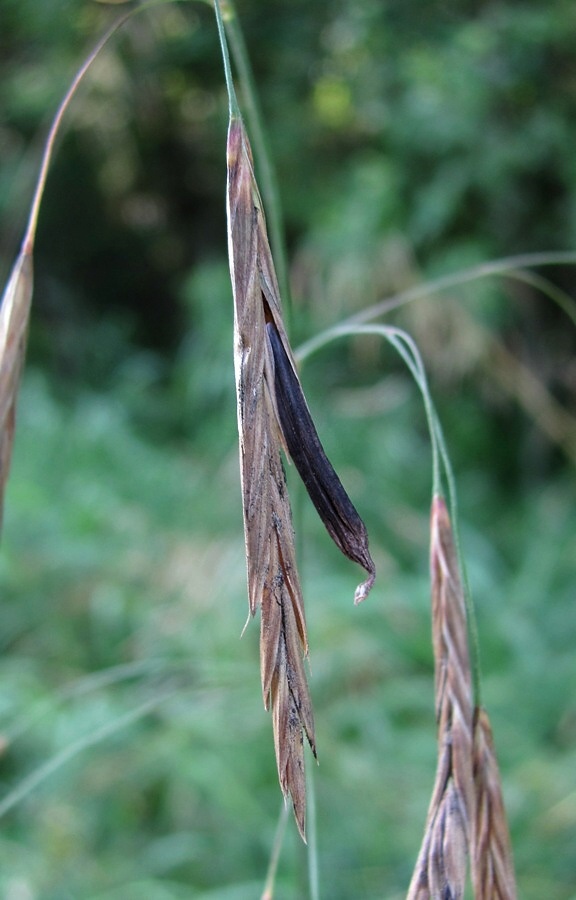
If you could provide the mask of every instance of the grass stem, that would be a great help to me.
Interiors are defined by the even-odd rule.
[[[480,705],[480,668],[479,645],[475,612],[468,579],[460,544],[456,486],[449,455],[440,422],[429,391],[425,370],[419,351],[413,339],[403,330],[393,326],[352,324],[349,320],[323,332],[297,350],[298,361],[303,361],[330,342],[341,337],[362,334],[377,334],[389,342],[397,351],[408,367],[422,395],[427,419],[432,451],[432,495],[444,495],[442,472],[440,467],[441,463],[449,499],[456,552],[461,575],[467,612],[467,618],[469,633],[473,692],[476,705]]]
[[[282,799],[274,839],[263,892],[261,896],[261,900],[272,900],[274,893],[274,885],[281,851],[283,844],[289,813],[289,806],[283,797]]]

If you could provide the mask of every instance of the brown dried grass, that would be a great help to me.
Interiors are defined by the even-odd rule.
[[[430,564],[431,574],[433,646],[435,661],[435,690],[438,731],[438,766],[422,844],[408,893],[408,900],[455,900],[464,896],[469,856],[476,900],[514,900],[516,895],[508,830],[487,715],[474,709],[470,663],[466,606],[451,523],[444,500],[437,495],[432,503]]]
[[[231,119],[227,151],[228,171],[227,198],[229,255],[234,301],[235,365],[243,508],[250,614],[261,609],[261,682],[265,706],[272,709],[275,748],[280,785],[285,796],[291,796],[298,827],[303,837],[305,832],[305,784],[303,732],[315,754],[315,741],[312,708],[303,662],[308,650],[303,598],[297,570],[291,512],[280,451],[284,443],[279,425],[274,390],[274,370],[266,336],[266,309],[263,302],[262,280],[271,287],[268,306],[283,333],[281,311],[275,300],[278,290],[253,171],[250,147],[241,120]]]
[[[373,583],[376,571],[368,549],[368,537],[363,523],[324,452],[303,394],[283,320],[279,289],[267,235],[265,219],[254,173],[251,148],[240,116],[231,115],[227,151],[227,204],[229,260],[234,299],[235,369],[249,603],[251,616],[261,609],[260,661],[262,690],[266,709],[271,707],[278,774],[283,794],[291,797],[300,834],[304,837],[306,805],[303,734],[316,756],[313,715],[303,660],[308,651],[304,606],[297,568],[291,512],[281,452],[292,459],[331,537],[346,556],[364,567],[370,577],[356,590],[355,603],[364,599]]]

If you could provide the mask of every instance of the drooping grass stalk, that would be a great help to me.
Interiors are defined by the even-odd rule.
[[[53,118],[46,141],[40,169],[34,193],[22,246],[23,251],[29,254],[32,253],[40,206],[53,153],[55,141],[64,115],[85,74],[109,39],[135,11],[130,11],[122,16],[108,29],[89,54],[75,75]]]
[[[528,269],[519,268],[513,271],[505,272],[504,275],[509,278],[528,285],[532,287],[550,299],[571,319],[572,323],[576,326],[576,301],[571,296],[548,279],[543,276]]]
[[[464,557],[461,547],[456,483],[440,420],[430,395],[425,370],[421,356],[413,339],[401,329],[386,327],[384,335],[400,354],[410,369],[420,389],[426,411],[433,455],[433,495],[443,494],[439,465],[441,461],[448,494],[454,541],[466,608],[473,693],[476,707],[481,705],[481,675],[479,642],[476,615]],[[409,354],[405,353],[404,343],[409,349]]]
[[[387,326],[341,326],[326,332],[318,347],[347,334],[378,334],[392,344],[409,369],[422,393],[433,452],[433,490],[431,528],[432,622],[436,691],[436,714],[438,725],[438,756],[437,771],[422,844],[408,893],[409,900],[430,900],[441,897],[463,898],[468,859],[475,895],[480,900],[515,900],[516,892],[513,862],[499,773],[487,713],[481,708],[479,652],[475,615],[457,530],[457,499],[454,478],[441,426],[428,388],[425,370],[417,347],[412,338],[400,329]],[[453,528],[442,495],[442,482],[446,480],[454,522]]]
[[[90,52],[76,73],[59,105],[50,127],[46,140],[39,172],[34,192],[22,246],[23,252],[32,253],[40,206],[53,153],[56,139],[65,113],[69,106],[71,101],[88,70],[109,40],[130,18],[154,7],[162,5],[175,0],[149,0],[123,14],[109,27]]]
[[[565,292],[539,274],[525,270],[528,265],[557,265],[563,263],[576,263],[576,253],[545,253],[539,254],[530,254],[498,260],[448,275],[404,291],[341,321],[336,328],[346,328],[371,321],[412,301],[444,291],[451,287],[489,276],[504,276],[532,286],[546,295],[567,314],[571,321],[576,324],[576,302]],[[572,462],[576,462],[576,424],[573,418],[559,403],[523,363],[505,349],[493,336],[490,345],[497,358],[497,376],[501,387],[508,391],[532,418],[547,437],[558,446]],[[332,327],[303,343],[296,355],[303,358],[323,344],[325,336],[333,333]],[[474,327],[480,331],[483,327],[474,320]],[[482,332],[485,340],[489,340],[488,334]]]
[[[536,253],[508,257],[484,263],[434,279],[400,292],[341,321],[337,327],[345,327],[370,322],[410,303],[483,278],[504,276],[531,284],[539,289],[564,310],[575,325],[576,323],[576,302],[566,293],[542,277],[525,271],[529,267],[568,265],[576,265],[576,252],[564,252]],[[296,354],[297,358],[304,358],[324,343],[324,334],[333,332],[331,328],[326,332],[322,332],[302,344]]]
[[[301,363],[329,343],[341,337],[354,336],[364,334],[374,334],[384,338],[393,345],[410,370],[422,394],[427,418],[432,448],[433,464],[433,493],[442,493],[439,463],[439,456],[435,423],[437,419],[428,387],[424,369],[420,355],[412,338],[403,330],[392,326],[351,324],[345,322],[326,330],[316,337],[302,345],[295,353],[297,360]]]
[[[425,410],[432,451],[432,496],[444,495],[443,478],[445,480],[452,520],[457,557],[463,584],[469,632],[473,690],[476,705],[480,705],[481,686],[479,645],[475,612],[464,560],[460,545],[457,494],[454,476],[441,424],[430,393],[422,358],[412,337],[401,329],[393,326],[352,324],[342,323],[327,330],[302,346],[296,352],[296,357],[301,363],[326,345],[342,337],[366,334],[378,335],[388,341],[397,351],[409,369],[421,393]]]
[[[277,869],[282,848],[289,814],[289,808],[286,802],[282,799],[276,828],[266,876],[265,885],[260,900],[272,900],[274,893],[274,887]]]

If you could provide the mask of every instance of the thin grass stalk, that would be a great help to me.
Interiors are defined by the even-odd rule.
[[[572,252],[552,252],[520,255],[486,263],[415,286],[350,316],[339,324],[311,338],[297,349],[296,358],[301,360],[323,345],[332,334],[349,333],[353,325],[369,322],[409,303],[485,277],[506,277],[527,283],[540,290],[565,312],[572,322],[576,325],[576,302],[568,294],[539,275],[524,270],[531,266],[548,266],[566,264],[576,264],[576,254]],[[561,448],[572,463],[576,462],[576,425],[572,417],[521,362],[509,353],[492,338],[491,346],[499,361],[500,383],[532,417],[547,437]]]
[[[272,900],[274,893],[275,880],[286,829],[288,818],[288,806],[283,800],[281,804],[268,866],[264,888],[260,900]]]
[[[439,493],[441,489],[438,448],[436,438],[436,428],[434,424],[437,420],[427,383],[424,367],[419,352],[412,338],[403,330],[393,326],[379,325],[350,325],[343,323],[322,333],[317,340],[307,342],[296,351],[296,357],[301,364],[312,355],[331,342],[342,337],[373,334],[380,336],[392,344],[406,364],[421,391],[427,417],[432,450],[433,464],[433,493]]]
[[[116,22],[98,42],[75,75],[57,110],[50,127],[44,148],[39,172],[32,200],[27,224],[18,257],[15,262],[2,296],[0,312],[0,526],[2,520],[5,490],[9,475],[15,429],[17,396],[24,362],[33,290],[33,251],[40,206],[57,135],[65,112],[81,81],[96,57],[111,36],[129,16],[125,15]]]
[[[308,852],[307,856],[308,864],[308,878],[309,894],[310,900],[320,900],[320,889],[317,836],[318,831],[316,806],[315,773],[313,767],[308,766],[306,774],[307,776],[307,814],[308,826],[307,830],[308,844]]]
[[[404,330],[391,326],[374,324],[362,325],[349,325],[344,323],[326,330],[313,341],[308,342],[299,348],[297,355],[301,363],[329,343],[342,337],[363,334],[375,334],[387,340],[397,351],[409,369],[422,395],[427,419],[432,450],[433,466],[433,495],[442,494],[442,479],[440,469],[441,465],[448,490],[452,520],[456,525],[454,529],[454,538],[459,566],[463,580],[470,644],[472,652],[472,665],[474,696],[476,704],[480,703],[481,689],[479,645],[475,612],[459,541],[456,485],[442,429],[428,386],[424,365],[415,342]]]
[[[366,324],[408,304],[487,277],[505,277],[516,278],[518,271],[531,268],[564,265],[576,265],[576,252],[563,252],[559,251],[518,255],[495,260],[452,273],[409,288],[383,300],[342,320],[337,327],[347,328],[359,324]],[[556,287],[550,298],[561,307],[575,325],[576,323],[576,302],[567,294]],[[297,349],[296,358],[301,359],[308,355],[324,343],[325,336],[334,330],[330,328],[307,340]],[[545,292],[546,280],[541,280],[539,287]],[[524,272],[519,280],[526,280]]]

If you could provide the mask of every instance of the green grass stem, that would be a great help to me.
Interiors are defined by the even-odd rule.
[[[570,296],[541,276],[524,270],[534,267],[539,267],[563,265],[576,265],[576,252],[551,252],[519,255],[495,260],[452,273],[415,286],[392,296],[341,321],[337,327],[347,328],[352,326],[370,322],[410,303],[486,277],[507,277],[530,284],[540,290],[561,307],[576,326],[576,303]],[[333,333],[332,327],[305,342],[296,350],[296,358],[303,360],[317,348],[323,346],[325,335]]]
[[[432,457],[432,495],[444,495],[443,476],[449,502],[456,549],[466,605],[471,658],[472,678],[475,702],[479,704],[481,691],[479,643],[475,611],[459,535],[459,520],[455,479],[441,425],[429,389],[424,366],[417,346],[411,336],[401,329],[393,326],[352,324],[342,323],[322,333],[298,349],[297,356],[299,362],[303,361],[329,343],[342,337],[364,334],[376,334],[388,341],[397,351],[409,369],[422,395],[431,443]]]
[[[272,849],[269,861],[265,884],[260,900],[272,900],[274,893],[274,888],[277,870],[284,839],[290,810],[284,798],[282,798]]]

